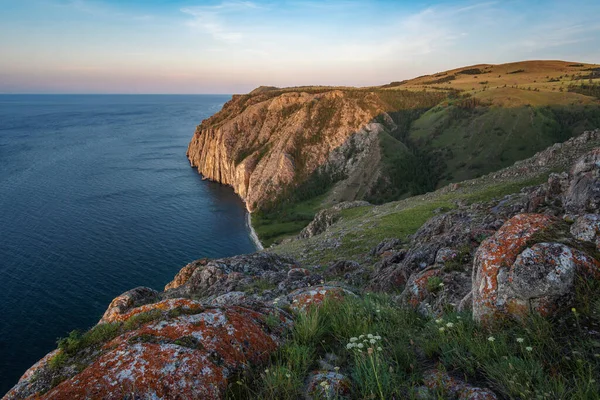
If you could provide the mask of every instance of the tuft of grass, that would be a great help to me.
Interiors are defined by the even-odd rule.
[[[342,300],[324,302],[322,306],[296,316],[297,323],[290,333],[288,340],[272,358],[266,369],[252,371],[250,376],[240,380],[235,395],[229,393],[228,398],[294,399],[302,395],[303,383],[310,372],[318,368],[317,360],[334,355],[334,367],[350,379],[352,389],[351,398],[372,399],[411,398],[423,384],[423,373],[435,367],[474,385],[489,388],[505,399],[597,399],[600,395],[598,380],[600,373],[600,344],[591,332],[600,321],[600,284],[594,283],[582,288],[575,300],[576,306],[572,312],[555,320],[533,317],[521,323],[507,323],[489,330],[475,323],[469,313],[450,312],[435,318],[425,317],[396,303],[390,295],[366,293],[362,298],[347,297]]]
[[[309,307],[306,311],[298,315],[295,322],[294,335],[294,340],[303,345],[314,345],[319,343],[327,330],[328,326],[325,316],[317,307]]]

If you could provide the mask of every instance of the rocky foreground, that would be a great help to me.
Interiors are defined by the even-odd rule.
[[[571,312],[580,283],[600,281],[600,147],[581,155],[567,172],[552,173],[546,182],[498,200],[461,205],[448,212],[441,212],[428,221],[410,238],[388,238],[370,251],[377,263],[370,265],[352,260],[340,260],[316,266],[302,265],[291,258],[266,252],[215,260],[202,259],[185,266],[162,292],[142,287],[133,289],[114,299],[97,325],[87,333],[63,339],[58,348],[29,369],[17,384],[3,399],[22,399],[145,398],[216,399],[230,396],[229,388],[251,371],[270,362],[270,355],[290,339],[289,332],[303,315],[328,300],[365,297],[370,292],[389,292],[400,308],[415,309],[426,318],[436,319],[450,310],[467,311],[476,323],[488,329],[505,324],[519,324],[531,317],[557,318]],[[431,365],[423,375],[414,395],[423,398],[495,399],[505,396],[466,382]],[[329,362],[305,375],[305,397],[322,398],[352,396],[352,382]],[[312,226],[304,236],[315,236],[329,228]],[[596,138],[600,131],[585,134]],[[598,336],[598,332],[591,330],[585,334]]]

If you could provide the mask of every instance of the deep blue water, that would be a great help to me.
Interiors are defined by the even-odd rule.
[[[229,96],[106,96],[0,95],[0,395],[7,391],[27,368],[55,347],[56,339],[74,329],[85,330],[96,323],[111,300],[120,293],[141,285],[161,290],[188,261],[203,257],[219,257],[255,251],[247,230],[244,205],[230,188],[205,181],[191,168],[185,156],[187,145],[197,124],[219,110]]]

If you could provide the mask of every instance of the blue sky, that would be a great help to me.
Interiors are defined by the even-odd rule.
[[[325,1],[303,0],[290,1],[96,0],[0,0],[0,93],[244,93],[260,85],[288,86],[305,85],[376,85],[476,63],[499,63],[529,59],[554,59],[600,63],[600,0],[409,1]]]

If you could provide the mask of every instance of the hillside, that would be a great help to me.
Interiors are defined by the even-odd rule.
[[[476,65],[380,86],[364,88],[333,87],[259,88],[246,95],[236,96],[218,113],[199,125],[188,148],[189,161],[206,178],[232,186],[253,213],[252,221],[260,238],[266,246],[296,234],[310,222],[317,211],[343,201],[365,200],[378,204],[424,193],[454,182],[475,178],[511,165],[554,143],[563,141],[586,130],[600,126],[599,69],[597,65],[557,61],[529,61],[498,65]]]

